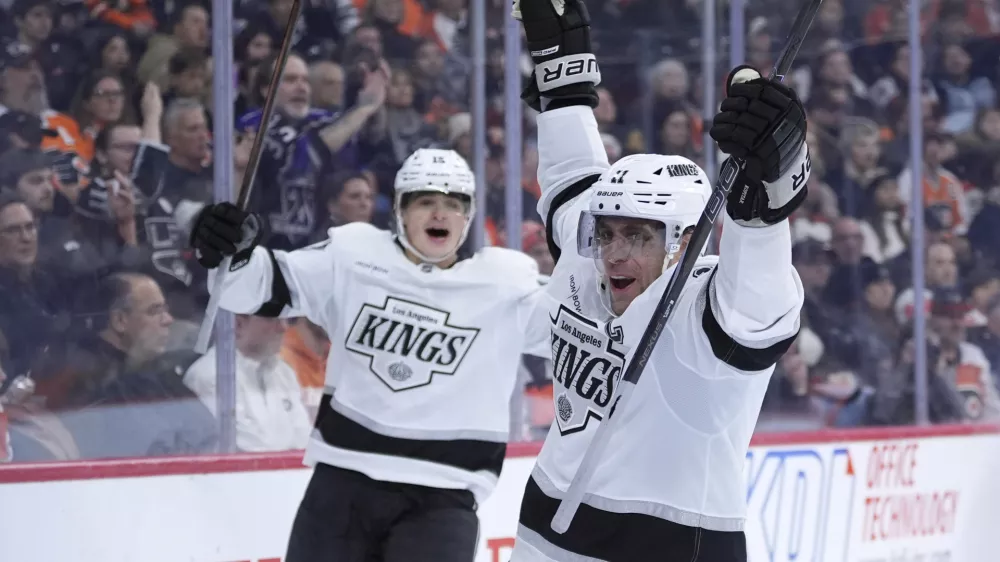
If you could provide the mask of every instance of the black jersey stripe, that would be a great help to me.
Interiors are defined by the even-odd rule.
[[[736,369],[751,372],[762,371],[776,364],[778,360],[789,348],[797,336],[798,332],[765,348],[754,348],[748,347],[738,342],[727,333],[717,320],[712,309],[711,292],[711,285],[714,281],[716,269],[705,286],[706,301],[702,319],[702,326],[711,346],[715,357]]]
[[[582,556],[613,562],[686,562],[694,560],[709,562],[745,562],[747,558],[745,536],[742,531],[717,531],[688,526],[645,514],[608,512],[582,503],[567,532],[561,535],[551,529],[551,523],[560,501],[545,494],[532,476],[527,483],[521,506],[519,523],[549,543],[563,550]]]
[[[331,395],[323,395],[317,417],[316,426],[325,443],[335,447],[360,452],[393,456],[432,462],[472,472],[485,470],[499,476],[506,451],[506,443],[502,443],[469,439],[441,440],[425,440],[391,437],[377,433],[350,419],[330,407]]]

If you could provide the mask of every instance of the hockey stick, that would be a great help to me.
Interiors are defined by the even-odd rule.
[[[237,199],[236,206],[241,210],[246,210],[255,180],[264,140],[267,134],[269,125],[273,115],[277,88],[291,49],[295,25],[298,20],[301,8],[301,0],[293,0],[291,11],[284,31],[284,35],[269,83],[257,133],[252,146],[246,169]],[[232,256],[224,256],[218,267],[206,312],[198,334],[195,351],[201,355],[207,352],[225,281],[232,262]]]
[[[651,321],[636,346],[633,358],[623,373],[621,390],[616,400],[611,401],[609,414],[599,426],[551,523],[551,529],[560,534],[566,532],[582,502],[587,487],[598,465],[603,458],[603,452],[608,443],[615,418],[610,415],[611,411],[627,404],[656,344],[662,332],[674,311],[675,306],[719,214],[745,162],[729,158],[721,170],[712,194],[692,234],[685,251],[653,313]],[[785,74],[789,69],[817,12],[822,0],[808,0],[807,4],[801,8],[794,21],[784,47],[771,73],[771,79],[783,80]]]

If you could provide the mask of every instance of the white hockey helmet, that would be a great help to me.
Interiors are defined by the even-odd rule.
[[[577,249],[580,256],[593,258],[603,278],[604,272],[595,230],[601,217],[633,218],[659,222],[664,225],[666,258],[663,265],[664,269],[679,250],[685,230],[696,225],[711,194],[711,185],[705,172],[689,158],[672,155],[640,154],[626,157],[618,161],[593,184],[589,209],[581,213],[578,231]],[[602,299],[610,311],[605,279],[598,280]]]
[[[459,195],[468,198],[467,221],[460,238],[453,251],[457,251],[466,240],[475,212],[475,194],[476,190],[474,174],[467,163],[457,152],[451,150],[423,148],[417,150],[406,159],[396,175],[394,185],[394,212],[398,239],[405,248],[427,263],[436,263],[442,261],[447,257],[431,258],[422,254],[407,239],[403,222],[403,201],[408,195],[429,192]]]

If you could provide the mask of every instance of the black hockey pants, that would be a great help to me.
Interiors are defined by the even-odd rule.
[[[320,464],[316,468],[300,505],[292,530],[285,562],[473,562],[477,548],[479,524],[474,497],[471,492],[464,490],[447,490],[404,484],[377,481],[356,472]]]

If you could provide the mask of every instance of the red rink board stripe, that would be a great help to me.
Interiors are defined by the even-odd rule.
[[[110,478],[128,478],[181,475],[288,470],[303,468],[301,450],[278,453],[244,453],[228,455],[216,455],[80,461],[44,463],[24,463],[0,465],[0,484],[29,483]],[[1000,425],[964,425],[918,426],[758,434],[751,443],[755,446],[771,446],[910,439],[969,436],[1000,433]],[[508,446],[507,457],[528,457],[537,455],[541,442],[515,443]]]

